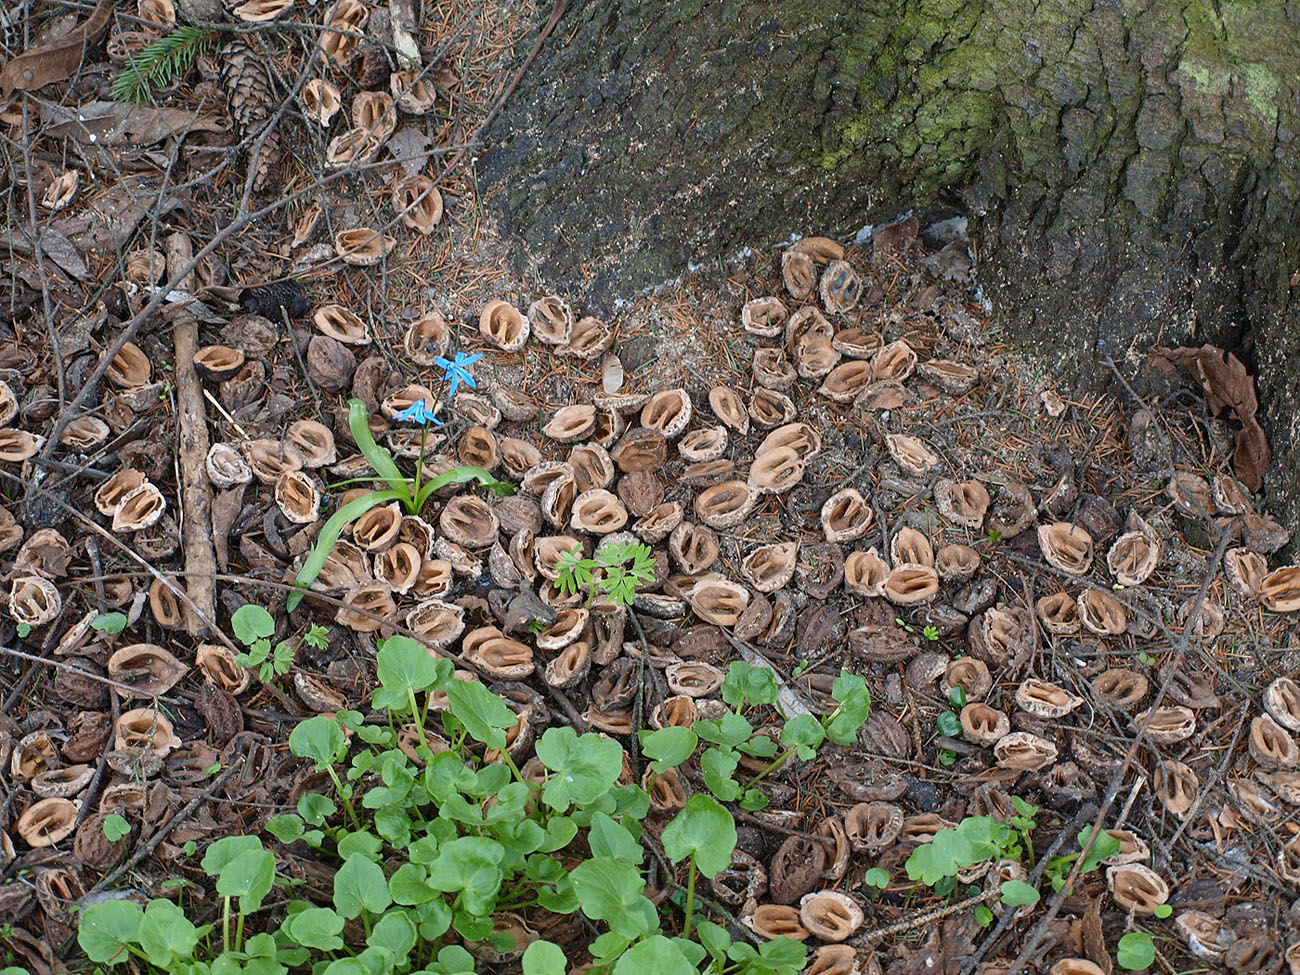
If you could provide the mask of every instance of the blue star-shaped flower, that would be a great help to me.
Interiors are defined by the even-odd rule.
[[[468,367],[482,358],[482,354],[466,355],[462,352],[457,352],[453,360],[448,360],[442,357],[435,357],[434,363],[443,370],[443,378],[450,383],[449,397],[454,396],[461,381],[471,389],[477,389],[477,384],[470,372]]]
[[[428,407],[427,402],[423,399],[418,399],[409,407],[395,414],[395,420],[442,426],[442,422]]]

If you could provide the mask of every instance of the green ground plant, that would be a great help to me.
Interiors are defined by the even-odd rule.
[[[906,860],[905,869],[909,880],[931,888],[937,896],[949,896],[956,888],[958,874],[982,863],[1008,860],[1019,864],[1027,870],[1034,868],[1035,858],[1032,837],[1039,808],[1017,796],[1011,796],[1013,812],[1005,821],[989,816],[967,816],[955,828],[938,831],[932,840],[918,846]],[[1044,874],[1056,892],[1062,889],[1075,861],[1079,859],[1091,833],[1090,827],[1078,833],[1079,852],[1053,858],[1044,865]],[[1039,890],[1021,880],[1009,879],[1001,885],[1001,903],[1010,906],[1033,906],[1042,898]],[[1120,840],[1103,831],[1092,845],[1080,868],[1080,875],[1099,869],[1102,860],[1119,852]]]
[[[534,743],[539,769],[526,777],[507,748],[507,732],[518,720],[505,701],[479,683],[454,679],[451,660],[435,658],[412,640],[397,635],[383,642],[377,657],[378,684],[371,703],[387,724],[370,723],[356,710],[305,719],[290,733],[289,750],[325,774],[334,791],[303,794],[293,811],[271,817],[265,829],[281,844],[310,846],[336,866],[329,906],[297,899],[291,884],[277,874],[275,855],[258,836],[230,836],[208,845],[201,862],[221,901],[217,923],[197,926],[173,900],[109,900],[84,909],[77,940],[93,963],[186,975],[278,975],[309,965],[313,975],[453,975],[475,971],[478,948],[515,949],[513,938],[495,928],[494,917],[536,905],[558,914],[580,913],[598,933],[588,948],[600,974],[796,975],[807,962],[803,943],[782,937],[759,945],[733,941],[724,927],[698,915],[697,880],[729,867],[737,836],[729,802],[760,808],[760,781],[792,757],[812,758],[824,741],[851,743],[869,713],[870,699],[863,679],[844,673],[834,683],[834,708],[825,716],[798,715],[785,721],[776,740],[759,732],[741,710],[776,718],[777,684],[770,671],[734,663],[722,688],[729,709],[721,719],[644,734],[643,753],[659,776],[690,759],[698,748],[710,793],[694,794],[662,829],[662,855],[685,868],[687,883],[658,908],[646,895],[643,823],[651,808],[648,792],[623,781],[625,749],[613,738],[560,726],[548,728]],[[563,946],[537,939],[521,955],[523,975],[563,975],[569,963]],[[741,754],[771,760],[743,783],[734,776]],[[680,935],[665,931],[662,911],[681,911]],[[265,918],[272,892],[284,915],[277,927]],[[268,640],[264,625],[245,634]],[[433,710],[432,696],[445,700],[445,709]]]
[[[408,514],[419,515],[433,494],[448,485],[475,482],[498,496],[512,495],[515,491],[514,485],[499,480],[484,468],[471,465],[461,465],[427,480],[423,480],[423,450],[415,477],[408,477],[401,472],[389,451],[376,443],[370,431],[368,412],[364,403],[356,398],[349,400],[349,427],[355,442],[379,478],[388,485],[387,489],[368,492],[337,509],[323,525],[312,548],[294,581],[294,586],[303,591],[291,593],[286,604],[290,612],[297,608],[307,590],[318,576],[345,526],[376,506],[394,501],[399,502]]]
[[[604,595],[617,605],[632,606],[638,588],[654,580],[655,562],[652,550],[648,545],[627,541],[601,544],[596,550],[594,558],[583,558],[581,546],[575,546],[572,550],[561,553],[556,564],[558,572],[557,585],[565,595],[575,595],[583,591],[588,591],[588,606],[600,595]]]

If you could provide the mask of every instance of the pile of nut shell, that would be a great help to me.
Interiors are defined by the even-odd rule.
[[[788,664],[808,656],[806,618],[827,606],[839,624],[810,673],[783,678],[812,711],[830,707],[829,679],[842,665],[865,673],[878,700],[862,746],[832,777],[848,801],[814,815],[783,807],[800,762],[770,777],[774,809],[758,815],[786,830],[744,842],[710,891],[757,933],[815,939],[814,971],[849,975],[862,961],[848,942],[866,923],[862,900],[849,883],[868,865],[889,868],[892,893],[910,888],[900,866],[914,847],[966,815],[1012,816],[1011,794],[1048,795],[1061,804],[1096,795],[1124,755],[1098,745],[1078,716],[1104,713],[1130,732],[1141,730],[1160,758],[1145,757],[1152,813],[1186,819],[1189,836],[1226,844],[1300,804],[1300,685],[1283,676],[1269,686],[1228,785],[1201,793],[1211,765],[1189,745],[1222,703],[1211,680],[1187,665],[1148,674],[1136,651],[1169,649],[1174,632],[1200,650],[1237,625],[1243,611],[1300,611],[1300,566],[1268,564],[1288,536],[1229,474],[1176,470],[1161,493],[1123,511],[1066,473],[1031,487],[1003,471],[978,468],[932,433],[908,428],[906,406],[965,395],[998,378],[960,356],[930,356],[903,337],[908,316],[872,295],[872,276],[828,238],[806,238],[782,252],[780,290],[737,306],[731,331],[753,349],[746,381],[673,388],[602,389],[574,402],[546,405],[496,375],[508,357],[558,356],[594,362],[616,354],[616,327],[550,294],[521,307],[501,299],[484,306],[471,342],[491,351],[476,373],[478,385],[442,403],[435,360],[452,354],[454,329],[433,309],[410,322],[400,343],[409,373],[356,357],[375,339],[361,316],[335,303],[315,308],[307,364],[370,407],[371,432],[409,472],[422,452],[425,478],[468,463],[518,485],[514,496],[497,499],[462,484],[440,491],[417,516],[392,503],[371,508],[343,533],[313,586],[304,606],[365,641],[398,625],[465,664],[460,676],[489,683],[520,715],[507,747],[522,765],[562,699],[586,725],[616,737],[718,715],[726,665],[741,645]],[[325,514],[381,484],[350,442],[340,414],[292,421],[282,433],[214,442],[205,465],[217,495],[251,490],[279,512],[293,558],[267,561],[279,579],[291,582]],[[247,695],[255,683],[228,647],[209,642],[185,651],[142,642],[108,646],[88,629],[93,611],[57,640],[59,650],[139,686],[144,702],[191,678],[213,694]],[[72,729],[60,727],[11,739],[10,770],[37,797],[14,822],[16,835],[33,847],[51,845],[77,827],[77,796],[92,765],[59,754]],[[933,713],[945,707],[960,687],[963,789],[931,810],[908,803],[908,780],[877,759],[922,760],[898,717],[909,697]],[[631,609],[560,586],[560,557],[578,546],[587,556],[629,540],[653,547],[656,578],[637,592]],[[1168,604],[1164,569],[1180,518],[1234,533],[1210,597]],[[10,612],[37,630],[62,615],[55,554],[69,542],[49,528],[24,542],[10,572]],[[1148,916],[1171,897],[1169,879],[1134,826],[1104,875],[1114,906]],[[93,500],[113,532],[146,531],[164,515],[163,493],[141,472],[124,466],[98,487]],[[166,759],[187,748],[159,709],[124,710],[110,732],[115,752]],[[1181,910],[1170,922],[1193,952],[1218,964],[1252,937],[1201,910]],[[844,431],[825,427],[823,403],[862,419],[875,460],[844,479],[820,462],[831,448],[844,458]],[[204,347],[195,363],[224,403],[234,396],[253,362],[234,343]],[[296,669],[288,682],[306,712],[367,706],[355,687]],[[656,813],[678,809],[701,784],[691,765],[646,781]],[[184,613],[165,585],[153,584],[148,606],[159,627],[176,627]],[[991,886],[1025,874],[1019,864],[998,862],[959,878]],[[394,419],[420,400],[445,423],[430,432]],[[1300,845],[1279,845],[1276,870],[1291,883],[1300,881]],[[785,517],[794,493],[811,490],[818,503],[813,521]],[[2,429],[0,450],[40,449]],[[1009,576],[1003,548],[1033,571]],[[140,369],[130,345],[116,373]],[[1051,674],[1038,664],[1042,655],[1069,661]],[[749,532],[756,520],[782,532]]]

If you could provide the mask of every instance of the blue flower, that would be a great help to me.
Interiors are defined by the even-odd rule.
[[[443,426],[442,421],[429,409],[425,400],[421,398],[417,400],[409,407],[395,414],[395,421],[408,421],[423,424],[431,424],[437,426]]]
[[[443,378],[450,383],[449,396],[455,396],[458,385],[462,382],[471,389],[477,389],[477,383],[467,368],[482,358],[482,354],[466,355],[462,352],[457,352],[453,360],[448,360],[442,357],[436,357],[433,362],[443,370]]]

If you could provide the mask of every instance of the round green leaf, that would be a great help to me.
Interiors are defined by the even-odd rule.
[[[274,634],[275,626],[274,620],[270,613],[263,607],[250,603],[240,607],[231,617],[231,627],[237,639],[246,646],[250,646],[259,639],[269,638]]]
[[[1005,881],[1001,888],[1001,901],[1004,905],[1016,907],[1021,906],[1031,906],[1038,903],[1040,896],[1039,891],[1025,882],[1013,879]]]
[[[429,651],[408,637],[397,635],[385,641],[376,658],[378,680],[388,690],[400,690],[404,695],[407,689],[418,692],[428,689],[440,680],[450,676],[452,668],[450,659],[441,661],[433,657]]]
[[[81,913],[78,934],[78,943],[91,961],[102,964],[117,965],[125,962],[131,957],[125,945],[137,943],[144,912],[138,904],[129,900],[110,900],[89,906]]]
[[[359,916],[363,910],[376,914],[383,912],[391,903],[390,891],[382,869],[378,864],[359,853],[354,853],[346,859],[335,875],[333,898],[334,906],[344,918],[351,919]]]
[[[1144,932],[1131,932],[1122,936],[1118,944],[1117,959],[1119,966],[1130,971],[1141,971],[1151,966],[1155,960],[1155,947],[1150,935]]]
[[[310,759],[315,762],[317,769],[324,769],[337,761],[346,747],[346,741],[342,731],[332,718],[323,715],[319,715],[300,722],[289,735],[290,752],[296,757]]]
[[[544,940],[536,940],[529,945],[522,957],[523,975],[564,975],[567,971],[567,957],[561,948],[551,942]]]
[[[129,822],[118,813],[110,813],[104,820],[102,827],[105,837],[111,842],[117,842],[130,835],[131,828]]]
[[[344,944],[340,936],[345,924],[344,919],[334,910],[326,908],[308,908],[287,918],[282,929],[291,938],[301,946],[326,951],[340,950]]]
[[[737,838],[735,823],[729,811],[709,795],[697,794],[689,799],[684,807],[663,831],[662,842],[665,854],[675,863],[693,855],[697,867],[707,877],[711,878],[730,865]]]
[[[543,800],[554,810],[563,810],[576,803],[580,807],[593,803],[613,788],[622,769],[623,749],[617,741],[592,733],[579,736],[570,726],[549,728],[536,743],[536,754],[545,767],[556,774],[549,776],[543,791]]]
[[[696,969],[673,942],[662,935],[655,934],[634,945],[625,952],[613,966],[613,975],[644,975],[649,972],[658,975],[696,975]]]

